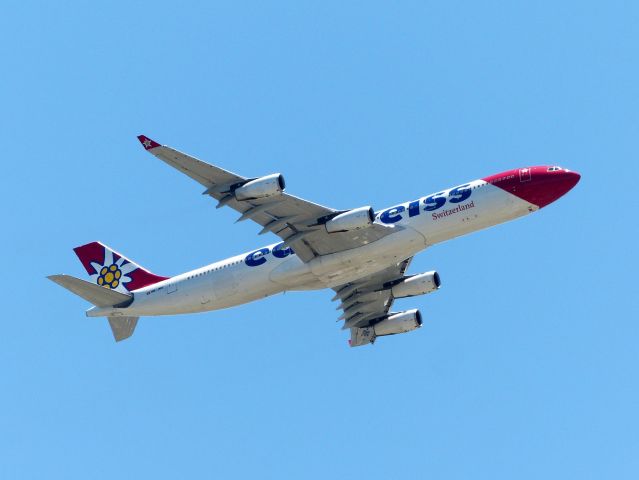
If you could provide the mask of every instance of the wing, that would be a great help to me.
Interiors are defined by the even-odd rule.
[[[360,281],[346,284],[335,288],[336,294],[332,299],[341,301],[338,309],[344,310],[338,320],[344,320],[343,329],[351,328],[351,346],[358,346],[373,342],[376,338],[370,326],[388,315],[394,299],[387,284],[403,277],[413,257],[367,277]]]
[[[227,206],[242,214],[237,221],[250,219],[262,226],[260,234],[273,232],[293,248],[302,261],[307,262],[314,257],[351,249],[370,243],[392,233],[393,229],[377,224],[365,229],[348,232],[328,233],[321,223],[345,211],[330,208],[284,193],[274,197],[238,201],[231,193],[235,188],[255,179],[241,176],[221,168],[214,166],[169,147],[161,145],[141,134],[138,138],[146,150],[166,163],[192,178],[207,189],[202,193],[208,195],[219,201],[217,207]]]

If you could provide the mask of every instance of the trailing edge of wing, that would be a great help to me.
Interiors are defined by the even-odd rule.
[[[337,320],[344,320],[343,329],[364,328],[374,321],[387,315],[393,303],[394,299],[390,289],[383,287],[387,282],[401,278],[406,271],[413,257],[405,260],[356,282],[349,283],[335,288],[336,294],[334,298],[342,301],[338,308],[344,311]],[[356,341],[354,345],[362,344]]]

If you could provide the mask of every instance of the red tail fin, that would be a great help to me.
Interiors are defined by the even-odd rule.
[[[92,242],[73,249],[82,263],[93,282],[101,286],[126,293],[170,278],[155,275],[132,261],[99,242]]]

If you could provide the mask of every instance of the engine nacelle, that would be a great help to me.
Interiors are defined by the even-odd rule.
[[[407,277],[397,284],[391,287],[391,293],[396,298],[401,298],[427,294],[436,290],[440,287],[441,283],[439,275],[436,271],[432,271],[408,277]]]
[[[416,308],[391,315],[373,326],[374,330],[376,336],[390,335],[404,333],[420,328],[422,324],[422,320],[421,313]]]
[[[358,208],[339,214],[326,222],[325,227],[328,233],[346,232],[370,227],[373,223],[375,219],[375,215],[372,207],[367,206]]]
[[[280,174],[272,174],[248,182],[234,190],[235,199],[239,201],[251,200],[270,197],[282,194],[285,187],[285,182],[283,176]]]

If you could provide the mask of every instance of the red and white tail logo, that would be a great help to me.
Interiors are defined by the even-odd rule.
[[[168,279],[168,277],[159,276],[152,273],[101,243],[96,241],[73,249],[90,276],[92,282],[101,286],[125,293]]]

